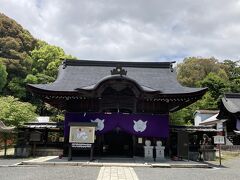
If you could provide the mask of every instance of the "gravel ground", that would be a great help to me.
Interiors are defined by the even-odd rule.
[[[38,166],[40,167],[37,166],[33,167],[1,167],[0,170],[1,177],[0,178],[2,180],[53,180],[96,180],[99,172],[99,169],[101,168],[91,167],[68,166]]]
[[[12,165],[27,159],[0,159],[0,179],[3,180],[49,180],[47,179],[56,180],[72,180],[70,179],[79,180],[96,180],[100,169],[99,167],[91,167],[69,166],[29,166],[7,167],[3,165]],[[219,167],[203,169],[201,168],[139,168],[137,167],[133,169],[137,175],[139,180],[170,180],[174,179],[181,180],[224,180],[228,179],[235,180],[240,180],[240,157],[235,157],[228,160],[223,160],[223,167],[219,168]]]
[[[160,168],[151,168],[147,169],[141,168],[134,168],[135,171],[139,179],[142,180],[146,179],[149,180],[161,180],[159,179],[170,180],[174,179],[181,180],[224,180],[228,179],[235,180],[239,180],[240,178],[240,158],[236,158],[228,161],[224,161],[223,163],[224,167],[220,168],[216,167],[216,168],[203,169],[199,168],[198,169],[194,168],[190,169],[186,168],[181,169],[180,167],[179,169],[173,168],[168,169]]]

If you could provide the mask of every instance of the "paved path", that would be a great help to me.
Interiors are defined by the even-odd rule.
[[[102,167],[100,170],[97,180],[138,180],[138,178],[133,168],[129,167]]]
[[[23,159],[25,158],[4,158],[0,157],[0,167],[9,166],[13,166],[18,164],[22,162],[22,161],[26,161],[30,159],[28,158]]]
[[[234,158],[223,162],[224,167],[218,168],[219,167],[213,168],[154,168],[134,167],[133,169],[130,167],[121,167],[123,166],[116,167],[108,166],[102,167],[86,166],[67,166],[63,165],[59,166],[15,166],[11,167],[5,166],[0,167],[0,180],[53,180],[105,180],[119,180],[123,179],[134,180],[138,179],[141,180],[172,180],[176,179],[181,180],[224,180],[228,179],[235,180],[240,180],[240,158]]]
[[[48,179],[57,180],[124,180],[156,180],[161,179],[168,180],[172,180],[176,179],[181,180],[224,180],[228,179],[235,180],[240,180],[240,157],[233,157],[232,159],[224,160],[223,163],[223,167],[219,168],[217,165],[215,168],[153,168],[136,166],[132,167],[123,166],[123,164],[129,162],[129,160],[125,159],[117,166],[112,161],[112,159],[101,159],[99,163],[103,163],[103,162],[107,165],[102,167],[96,166],[89,166],[78,164],[80,165],[75,165],[67,166],[61,163],[59,166],[53,165],[35,165],[31,166],[27,165],[11,166],[19,162],[30,159],[8,159],[0,158],[0,180],[50,180]],[[42,157],[31,160],[30,162],[38,161],[43,162],[56,162],[51,160],[53,157]],[[58,162],[65,161],[58,158]],[[77,159],[75,159],[75,163],[80,161]],[[81,160],[84,162],[88,162],[87,158],[86,160]],[[110,162],[115,165],[113,167]],[[218,162],[214,162],[214,163],[218,164]],[[117,162],[120,160],[116,160]]]

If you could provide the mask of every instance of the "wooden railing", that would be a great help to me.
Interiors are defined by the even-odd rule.
[[[226,151],[240,151],[240,145],[221,145],[221,150]]]

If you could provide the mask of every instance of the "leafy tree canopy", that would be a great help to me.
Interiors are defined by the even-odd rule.
[[[214,58],[210,58],[208,59],[204,58],[190,57],[192,58],[187,58],[181,63],[177,65],[177,76],[180,83],[185,86],[194,87],[208,87],[208,92],[204,95],[202,99],[191,105],[177,112],[171,114],[171,123],[176,124],[186,124],[193,123],[193,114],[196,110],[201,109],[217,109],[220,99],[224,93],[229,92],[240,93],[240,70],[239,61],[233,62],[235,61],[227,60],[220,62]]]
[[[46,42],[35,39],[28,31],[22,28],[22,26],[12,19],[0,13],[0,62],[6,66],[6,70],[8,74],[7,81],[6,85],[4,84],[3,94],[8,95],[12,95],[23,100],[31,100],[26,94],[26,87],[25,89],[27,83],[46,83],[53,82],[56,78],[58,72],[58,68],[64,58],[73,58],[72,56],[66,55],[62,49],[56,46],[49,45]],[[1,92],[1,85],[0,90]]]
[[[6,67],[2,64],[0,62],[0,93],[7,82],[7,74],[8,76],[6,69]]]
[[[22,28],[22,26],[12,19],[8,17],[1,13],[0,14],[0,57],[6,57],[4,58],[12,59],[23,60],[30,51],[34,49],[36,41],[28,31]]]
[[[2,95],[10,95],[18,98],[22,101],[26,101],[30,102],[35,105],[38,113],[41,115],[56,116],[52,118],[56,120],[62,119],[62,115],[61,112],[54,108],[50,108],[46,103],[42,103],[39,99],[33,97],[30,93],[26,91],[26,84],[29,83],[35,84],[42,83],[47,83],[52,82],[57,78],[58,68],[64,58],[73,59],[73,57],[65,54],[65,52],[61,48],[47,44],[46,42],[35,39],[28,31],[22,28],[22,26],[12,19],[0,13],[0,91],[3,90]],[[20,114],[12,113],[12,116],[8,116],[4,115],[6,124],[17,124],[17,122],[14,122]],[[4,106],[5,105],[20,103],[22,103],[16,99],[10,101],[8,97],[6,97],[9,102],[5,102]],[[10,109],[6,110],[6,109],[0,113],[7,112],[11,112]],[[30,116],[29,119],[33,119]],[[20,116],[20,120],[22,123],[21,118]]]
[[[32,70],[26,79],[27,82],[29,82],[29,77],[31,82],[33,82],[33,78],[36,83],[45,83],[54,81],[57,76],[58,70],[58,68],[62,62],[62,60],[66,58],[71,59],[73,59],[73,57],[69,55],[66,55],[62,48],[60,48],[56,46],[50,45],[45,42],[41,41],[38,41],[36,48],[32,51],[31,52],[31,56],[33,64],[32,65]],[[48,82],[44,82],[42,81],[47,81]]]
[[[204,79],[210,72],[218,73],[220,69],[220,65],[216,59],[215,58],[211,58],[207,59],[208,58],[202,58],[190,57],[185,59],[182,61],[184,62],[177,65],[177,71],[178,79],[181,84],[185,86],[191,87],[195,87],[197,86],[197,82]]]
[[[234,61],[228,60],[224,60],[222,64],[221,62],[221,67],[226,73],[229,79],[232,80],[238,78],[240,78],[240,65],[239,67],[240,61]]]
[[[30,52],[35,48],[37,40],[26,30],[22,28],[22,26],[12,19],[8,17],[1,13],[0,14],[0,63],[2,63],[6,66],[6,70],[8,74],[7,79],[7,84],[3,90],[5,95],[9,95],[11,94],[15,96],[15,89],[16,91],[17,97],[20,97],[19,94],[25,94],[19,92],[19,89],[23,89],[24,86],[21,86],[23,80],[28,73],[31,68],[32,61],[30,57]],[[15,85],[17,84],[16,78],[21,79],[19,85]],[[20,86],[22,87],[15,87]]]
[[[230,88],[228,79],[225,78],[227,77],[224,77],[225,72],[217,74],[215,73],[209,73],[203,80],[198,82],[199,83],[201,87],[208,87],[209,92],[214,99],[215,100],[217,100],[221,94],[222,95],[225,92],[230,92],[231,90]],[[221,75],[222,73],[222,77]]]
[[[17,98],[15,98],[12,96],[7,96],[3,97],[0,97],[0,110],[1,108],[0,115],[0,120],[1,120],[7,125],[19,126],[25,122],[35,120],[37,115],[35,114],[36,107],[32,105],[29,103],[20,102]]]

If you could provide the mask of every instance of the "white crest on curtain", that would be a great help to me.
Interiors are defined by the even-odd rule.
[[[146,130],[147,126],[147,121],[142,121],[140,118],[138,121],[134,121],[133,119],[134,124],[133,129],[137,132],[144,132]]]
[[[94,119],[96,120],[91,120],[91,122],[96,122],[97,124],[96,131],[102,131],[104,128],[104,121],[106,120],[102,119],[102,120],[98,118]]]

